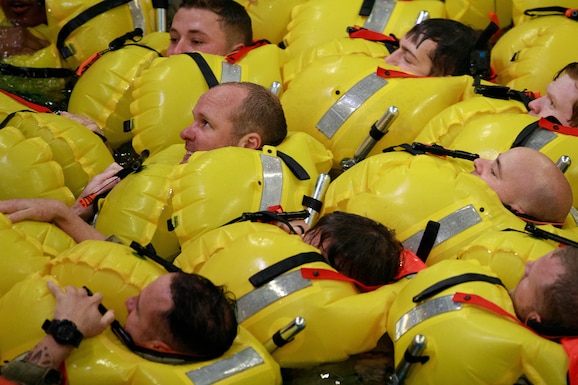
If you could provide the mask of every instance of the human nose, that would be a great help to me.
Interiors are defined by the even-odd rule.
[[[180,139],[193,141],[195,137],[194,132],[194,123],[193,123],[187,127],[180,132],[180,136],[182,138]]]
[[[529,109],[530,109],[529,113],[530,115],[539,116],[540,113],[542,109],[542,104],[543,97],[541,97],[531,101],[528,105]]]
[[[399,49],[398,49],[391,54],[385,58],[385,62],[388,64],[392,65],[397,66],[399,65],[399,61],[400,53]]]
[[[473,161],[474,165],[474,174],[479,175],[481,175],[486,164],[487,160],[482,158],[478,158]]]
[[[125,301],[125,305],[127,309],[128,313],[130,313],[135,309],[136,297],[137,296],[134,296],[129,298]]]
[[[176,42],[176,43],[172,45],[171,50],[171,55],[179,54],[187,52],[186,45],[183,39],[181,39]]]

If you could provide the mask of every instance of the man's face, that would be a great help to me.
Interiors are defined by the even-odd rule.
[[[534,100],[529,103],[530,110],[529,114],[534,116],[543,117],[553,116],[559,120],[564,126],[569,126],[574,103],[578,100],[578,81],[571,78],[568,74],[564,74],[549,84],[546,91],[546,95]]]
[[[179,8],[173,19],[169,33],[170,35],[170,43],[167,52],[167,56],[183,53],[196,51],[223,56],[229,54],[233,49],[228,41],[226,32],[222,29],[219,16],[210,10],[194,8]]]
[[[7,19],[15,26],[30,27],[45,23],[46,23],[46,14],[44,2],[40,2],[36,0],[0,0],[1,2],[2,8]]]
[[[185,147],[187,154],[183,160],[183,163],[187,161],[191,154],[197,151],[206,151],[229,146],[239,146],[239,139],[234,132],[234,124],[231,112],[239,108],[246,96],[246,90],[232,86],[223,85],[208,90],[199,99],[193,110],[194,122],[180,133],[181,138],[185,141]]]
[[[538,316],[537,320],[540,321],[538,311],[541,298],[541,294],[546,287],[554,283],[563,271],[563,268],[558,257],[553,256],[551,252],[533,262],[527,262],[526,265],[524,275],[518,284],[510,293],[517,316],[522,322],[526,323],[530,319],[534,319]]]
[[[386,58],[385,61],[388,64],[400,67],[405,72],[409,72],[421,76],[429,76],[432,71],[433,64],[430,55],[437,47],[438,44],[428,39],[421,42],[422,36],[417,40],[418,44],[413,42],[405,36],[400,39],[400,47]]]
[[[524,177],[523,163],[522,154],[518,149],[514,149],[501,154],[494,160],[479,158],[474,161],[474,165],[475,169],[472,173],[484,180],[492,190],[494,190],[499,197],[502,203],[512,206],[519,196],[520,192],[520,186],[524,186],[528,180],[524,181]]]
[[[148,342],[158,340],[162,340],[166,332],[167,325],[164,324],[159,315],[173,308],[173,302],[170,287],[173,276],[172,274],[165,274],[149,284],[141,291],[140,295],[127,299],[125,303],[128,313],[125,325],[126,330],[137,344],[144,345]]]

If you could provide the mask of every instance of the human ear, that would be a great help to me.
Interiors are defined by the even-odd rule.
[[[165,352],[172,352],[172,350],[169,345],[162,341],[158,340],[153,340],[143,343],[143,344],[146,348],[158,351]]]
[[[237,146],[243,148],[258,149],[262,147],[262,140],[259,134],[254,132],[245,135],[240,139]]]
[[[246,46],[242,43],[238,43],[234,45],[231,49],[229,53],[235,52],[245,47]]]

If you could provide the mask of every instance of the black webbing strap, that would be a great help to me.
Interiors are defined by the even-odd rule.
[[[440,228],[440,224],[441,223],[429,220],[427,224],[424,233],[417,250],[416,255],[425,263],[431,251],[432,250]]]
[[[15,115],[21,112],[33,112],[35,111],[27,110],[18,110],[20,111],[15,111],[7,115],[1,123],[0,121],[0,129],[2,129],[7,126],[10,121],[11,120],[13,119]]]
[[[61,68],[52,68],[48,67],[44,68],[24,67],[15,66],[8,64],[0,63],[0,73],[8,75],[24,77],[29,78],[68,78],[74,76],[74,71],[69,69]]]
[[[295,176],[300,180],[309,180],[310,176],[307,172],[294,158],[287,154],[281,151],[277,151],[277,155],[286,165]]]
[[[196,63],[204,78],[209,88],[213,88],[215,86],[219,84],[219,82],[213,72],[211,68],[207,62],[201,54],[197,52],[187,53],[187,55],[191,57]]]
[[[92,6],[85,10],[65,24],[61,29],[58,34],[56,45],[59,52],[63,59],[66,59],[75,54],[67,47],[65,47],[65,41],[72,32],[90,20],[97,16],[117,7],[128,3],[133,0],[104,0]]]
[[[481,274],[473,273],[468,273],[445,279],[429,287],[418,294],[412,298],[414,303],[420,302],[441,292],[449,288],[462,283],[477,281],[486,282],[499,285],[505,287],[499,278],[489,276]]]
[[[380,140],[384,137],[387,132],[383,132],[378,129],[375,123],[374,123],[371,128],[369,134],[375,141],[379,141]]]
[[[294,268],[308,263],[319,262],[327,262],[322,255],[316,252],[307,252],[305,253],[301,253],[291,257],[282,260],[274,264],[255,274],[249,278],[249,282],[256,288],[261,286],[271,281],[286,272]]]
[[[375,3],[375,0],[363,0],[363,1],[362,5],[358,14],[361,16],[368,16],[370,15]]]
[[[540,16],[546,16],[563,15],[572,20],[578,20],[578,9],[567,8],[559,6],[550,6],[548,7],[539,7],[525,10],[524,15],[533,17]]]
[[[319,200],[309,196],[303,196],[302,203],[303,206],[308,207],[319,213],[321,211],[323,204],[323,202]]]
[[[528,125],[518,134],[513,143],[511,147],[511,148],[524,146],[530,137],[534,132],[535,130],[540,129],[540,127],[538,123],[538,121],[537,121]]]

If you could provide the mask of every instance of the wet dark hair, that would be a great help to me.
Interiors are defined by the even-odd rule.
[[[566,74],[570,76],[569,77],[578,82],[578,62],[573,62],[568,64],[563,68],[555,75],[554,80],[558,79],[561,75],[562,76]],[[575,100],[573,104],[572,111],[572,115],[569,121],[571,127],[578,127],[578,100]]]
[[[418,47],[426,40],[431,40],[437,44],[436,48],[429,54],[432,61],[432,68],[429,76],[465,75],[470,74],[470,55],[472,50],[476,44],[481,32],[454,20],[438,18],[435,18],[426,20],[421,23],[414,26],[405,36]],[[480,49],[489,47],[476,47]]]
[[[248,46],[252,44],[252,24],[251,19],[245,8],[240,4],[233,0],[183,0],[178,8],[195,8],[208,10],[218,15],[220,19],[221,26],[225,31],[228,39],[228,43],[232,46],[238,43]]]
[[[172,349],[185,353],[191,354],[205,360],[216,358],[220,356],[230,348],[237,334],[238,325],[237,323],[235,302],[222,286],[216,286],[208,279],[197,274],[179,272],[173,277],[170,288],[174,306],[171,310],[167,311],[164,315],[168,322],[173,342]]]
[[[566,246],[556,249],[553,253],[553,257],[558,258],[563,269],[563,273],[559,275],[555,282],[545,287],[544,288],[538,300],[537,310],[541,318],[541,322],[537,324],[531,325],[539,331],[549,335],[578,335],[578,312],[575,311],[578,307],[578,248],[570,246]]]
[[[395,232],[377,222],[362,216],[338,211],[323,216],[307,233],[307,237],[314,237],[319,236],[319,246],[325,253],[330,265],[343,274],[355,279],[365,285],[372,286],[387,284],[391,282],[399,270],[400,256],[403,248],[401,243],[395,238]]]

